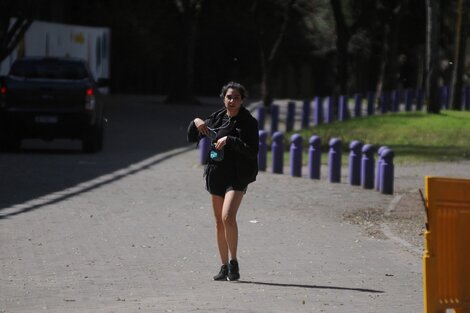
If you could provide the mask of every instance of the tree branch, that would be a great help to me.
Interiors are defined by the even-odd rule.
[[[15,22],[13,26],[9,29],[5,37],[6,39],[3,40],[3,44],[0,51],[1,52],[0,57],[0,62],[4,60],[17,46],[20,41],[23,37],[25,33],[29,28],[32,24],[33,20],[29,18],[21,18],[23,19],[18,18]]]

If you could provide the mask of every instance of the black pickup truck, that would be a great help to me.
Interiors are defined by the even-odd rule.
[[[96,152],[101,150],[103,146],[103,131],[104,125],[103,106],[99,88],[105,86],[107,82],[104,78],[95,81],[85,61],[73,58],[27,57],[16,60],[12,65],[8,75],[1,78],[0,83],[0,147],[9,150],[19,149],[22,138],[41,138],[45,140],[51,140],[57,138],[82,139],[83,152]]]

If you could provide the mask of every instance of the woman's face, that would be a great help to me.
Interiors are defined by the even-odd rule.
[[[224,103],[227,110],[230,116],[234,116],[237,115],[243,102],[241,95],[237,89],[229,88],[226,93],[224,99]]]

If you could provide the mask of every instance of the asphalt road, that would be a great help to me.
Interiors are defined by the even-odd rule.
[[[23,140],[21,153],[0,154],[0,186],[2,193],[0,200],[0,216],[11,214],[20,214],[21,210],[11,213],[1,212],[6,208],[21,204],[45,195],[65,189],[126,167],[162,152],[188,145],[186,141],[186,130],[188,122],[196,114],[204,115],[214,109],[214,103],[199,106],[167,105],[161,103],[162,98],[156,97],[120,96],[115,95],[107,97],[106,106],[106,113],[107,121],[105,132],[105,146],[102,152],[95,154],[85,154],[81,152],[81,141],[57,140],[50,142],[45,142],[41,140]],[[25,208],[25,210],[36,208]]]
[[[215,242],[213,219],[208,196],[203,187],[202,170],[196,150],[185,142],[187,122],[196,115],[203,115],[217,108],[214,104],[199,106],[161,104],[158,98],[114,96],[110,99],[104,151],[97,154],[81,154],[79,143],[62,141],[51,143],[25,141],[21,153],[0,154],[0,313],[57,312],[334,312],[422,312],[421,255],[389,239],[371,237],[358,225],[343,221],[344,213],[369,208],[386,209],[395,197],[341,183],[335,184],[261,172],[256,183],[250,186],[239,213],[241,282],[211,282],[219,267]]]

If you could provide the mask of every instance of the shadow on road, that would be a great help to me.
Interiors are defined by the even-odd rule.
[[[23,204],[61,191],[63,196],[53,197],[52,203],[72,197],[78,193],[62,191],[128,167],[161,153],[181,147],[193,147],[186,142],[186,131],[189,121],[196,116],[204,117],[221,105],[218,99],[208,99],[201,105],[166,104],[158,97],[107,95],[106,109],[107,123],[105,133],[105,143],[103,151],[96,154],[85,154],[80,151],[81,145],[79,141],[63,141],[48,143],[37,141],[25,141],[20,152],[0,154],[0,218],[10,217],[40,208],[47,204],[49,200],[43,201],[39,204]],[[114,180],[124,178],[115,174],[113,179],[105,179],[87,188],[95,188],[110,183]],[[85,188],[80,192],[84,192],[91,189]],[[9,212],[13,208],[14,213]]]
[[[295,284],[273,283],[269,282],[247,281],[238,281],[238,283],[249,284],[253,284],[266,286],[283,287],[305,288],[306,289],[325,289],[340,290],[353,291],[371,293],[384,293],[384,291],[370,289],[356,288],[341,287],[333,286],[323,286],[315,285]]]

